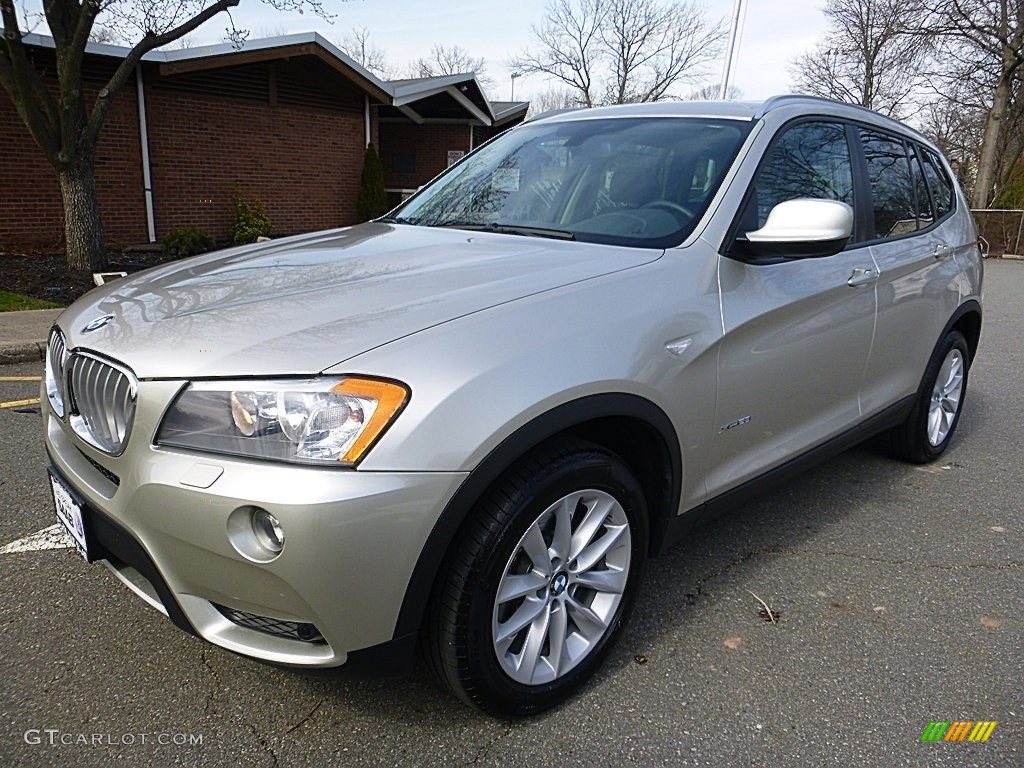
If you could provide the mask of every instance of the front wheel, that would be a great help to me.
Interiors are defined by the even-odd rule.
[[[955,330],[949,332],[936,348],[928,365],[912,411],[905,422],[891,432],[893,450],[900,458],[913,463],[926,463],[939,457],[947,448],[958,424],[966,394],[970,355],[969,347],[963,334]]]
[[[647,549],[647,513],[641,488],[627,466],[614,454],[598,446],[575,440],[538,452],[515,466],[481,501],[457,543],[441,582],[428,639],[430,657],[436,672],[461,700],[497,715],[525,715],[554,706],[575,692],[601,663],[629,613],[640,580]]]

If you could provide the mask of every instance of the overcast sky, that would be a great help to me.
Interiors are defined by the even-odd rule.
[[[434,0],[427,2],[412,0],[323,0],[325,6],[338,14],[331,24],[312,14],[281,13],[256,0],[244,0],[233,14],[237,26],[251,30],[251,38],[314,30],[339,43],[354,28],[369,28],[372,44],[386,52],[388,60],[403,76],[409,63],[429,53],[433,45],[460,46],[474,56],[483,56],[494,85],[488,94],[493,101],[510,99],[509,57],[532,45],[531,26],[543,20],[545,0]],[[790,90],[788,61],[814,44],[826,27],[820,7],[823,0],[746,0],[741,44],[733,81],[746,99],[761,99]],[[192,45],[221,42],[225,35],[226,17],[217,16],[187,38]],[[526,99],[554,84],[537,75],[516,79],[516,99]],[[734,0],[697,0],[713,19],[726,19],[732,12]],[[722,67],[721,61],[710,72],[704,84],[720,81]],[[40,0],[28,0],[25,6],[34,11],[40,10]],[[679,86],[678,95],[685,96],[693,90],[690,86]],[[44,25],[34,31],[47,33]]]
[[[460,45],[476,56],[484,56],[495,85],[489,96],[496,100],[507,100],[511,94],[507,58],[532,42],[530,26],[543,18],[545,0],[435,0],[431,3],[413,0],[353,0],[341,3],[325,0],[325,5],[337,8],[338,16],[332,25],[312,16],[280,13],[254,0],[244,0],[234,13],[237,24],[258,34],[315,30],[338,42],[354,27],[368,27],[372,41],[387,53],[389,60],[403,67],[418,57],[427,55],[434,44]],[[759,99],[790,90],[787,63],[795,55],[811,46],[826,26],[820,10],[821,0],[747,0],[742,40],[734,82],[747,99]],[[548,87],[542,77],[520,77],[515,83],[517,99],[525,98]],[[196,42],[215,42],[223,35],[224,22],[217,17],[200,30]],[[704,0],[703,4],[715,18],[729,16],[734,0]],[[718,66],[708,81],[718,81],[722,69]]]
[[[507,101],[511,92],[507,58],[532,42],[530,27],[543,18],[545,0],[436,0],[429,2],[410,0],[355,0],[343,3],[324,3],[338,8],[338,17],[332,25],[307,15],[279,13],[253,0],[246,0],[235,13],[237,23],[256,32],[269,33],[315,29],[338,42],[353,27],[367,27],[371,32],[371,40],[386,52],[390,60],[404,67],[408,62],[428,54],[433,44],[460,45],[475,56],[484,56],[495,83],[490,98]],[[811,46],[826,26],[820,10],[821,0],[747,0],[742,40],[734,81],[747,99],[759,99],[790,90],[787,63],[795,55]],[[516,99],[525,98],[548,87],[546,82],[538,76],[516,79]],[[734,0],[704,0],[703,4],[714,18],[728,17]],[[211,42],[220,36],[224,23],[215,18],[203,31],[201,42]],[[718,81],[721,69],[720,65],[708,80]]]

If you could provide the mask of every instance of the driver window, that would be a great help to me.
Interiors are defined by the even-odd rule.
[[[837,200],[854,205],[852,166],[845,128],[841,123],[803,122],[787,129],[774,140],[754,180],[752,194],[742,216],[740,231],[744,233],[763,227],[772,208],[782,202],[799,198],[813,198]]]

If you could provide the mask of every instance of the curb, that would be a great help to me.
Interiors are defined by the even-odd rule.
[[[17,342],[0,344],[0,365],[6,365],[29,362],[36,362],[43,361],[45,357],[46,341],[36,342]]]

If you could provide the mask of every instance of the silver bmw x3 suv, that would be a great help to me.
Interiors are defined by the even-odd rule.
[[[483,145],[382,220],[224,251],[149,270],[93,291],[61,315],[50,337],[43,394],[45,437],[56,509],[87,561],[103,561],[128,587],[183,629],[228,650],[284,665],[404,670],[419,648],[441,679],[463,700],[498,715],[536,712],[569,697],[600,664],[630,613],[647,559],[683,537],[694,524],[822,458],[882,432],[895,455],[927,463],[946,450],[956,428],[980,334],[982,265],[976,228],[949,166],[931,142],[905,126],[864,109],[790,95],[762,103],[663,103],[556,113],[530,121]]]

